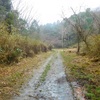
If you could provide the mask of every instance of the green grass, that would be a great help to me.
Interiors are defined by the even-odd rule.
[[[74,81],[75,80],[74,75],[76,73],[73,72],[72,74],[72,69],[74,72],[73,66],[75,65],[71,62],[73,61],[75,56],[77,55],[73,53],[71,54],[69,53],[65,54],[67,53],[62,51],[61,54],[63,58],[63,62],[65,66],[65,70],[67,75],[68,75],[68,80],[70,81]]]
[[[48,64],[45,69],[40,78],[40,82],[44,82],[48,72],[49,71],[51,66],[49,65],[51,64]]]
[[[60,53],[62,54],[62,56],[64,60],[64,62],[66,73],[68,76],[70,81],[78,81],[79,83],[80,84],[85,87],[86,91],[86,96],[87,100],[100,100],[100,62],[91,62],[91,58],[90,58],[87,56],[80,56],[75,54],[75,52],[71,52],[65,51]]]
[[[50,64],[48,64],[42,74],[37,85],[35,86],[35,90],[36,89],[45,81],[47,74],[50,69],[51,65],[50,67]]]

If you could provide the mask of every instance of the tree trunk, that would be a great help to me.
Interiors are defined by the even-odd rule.
[[[77,37],[77,52],[75,53],[79,54],[80,52],[80,38],[78,34]]]

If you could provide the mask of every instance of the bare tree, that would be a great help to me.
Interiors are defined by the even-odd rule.
[[[65,17],[64,20],[69,23],[72,27],[72,28],[75,32],[77,35],[77,44],[78,42],[77,54],[79,54],[80,50],[80,41],[83,41],[88,49],[89,49],[89,47],[87,39],[89,35],[92,31],[92,29],[93,25],[91,23],[89,27],[87,20],[85,19],[87,18],[82,18],[81,14],[79,12],[77,15],[73,8],[70,9],[73,11],[75,19],[74,20],[70,18]],[[84,28],[84,26],[88,26],[88,29]]]

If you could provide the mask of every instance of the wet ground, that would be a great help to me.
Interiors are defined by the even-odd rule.
[[[19,96],[14,97],[13,100],[74,100],[73,94],[70,86],[68,80],[67,82],[66,77],[63,66],[62,59],[59,53],[55,53],[57,54],[53,55],[47,59],[43,65],[38,69],[34,70],[34,74],[32,78],[26,86],[23,86],[23,87],[20,92],[21,92]],[[45,69],[48,64],[50,64],[50,70],[48,72],[47,76],[46,76],[44,81],[42,82],[40,82],[40,78]]]

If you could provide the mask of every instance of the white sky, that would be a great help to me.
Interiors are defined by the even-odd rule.
[[[35,18],[39,20],[41,24],[52,23],[58,20],[61,20],[62,12],[63,10],[68,18],[71,14],[73,14],[70,8],[70,7],[74,8],[74,9],[79,11],[80,6],[82,7],[81,10],[82,11],[87,8],[93,8],[91,9],[98,7],[100,7],[100,1],[98,0],[13,0],[14,8],[16,9],[20,9],[20,11],[23,7],[23,10],[22,10],[24,13],[24,18],[27,14],[27,16],[30,15],[30,18]],[[20,1],[20,4],[17,3]],[[17,8],[16,6],[17,4]]]

